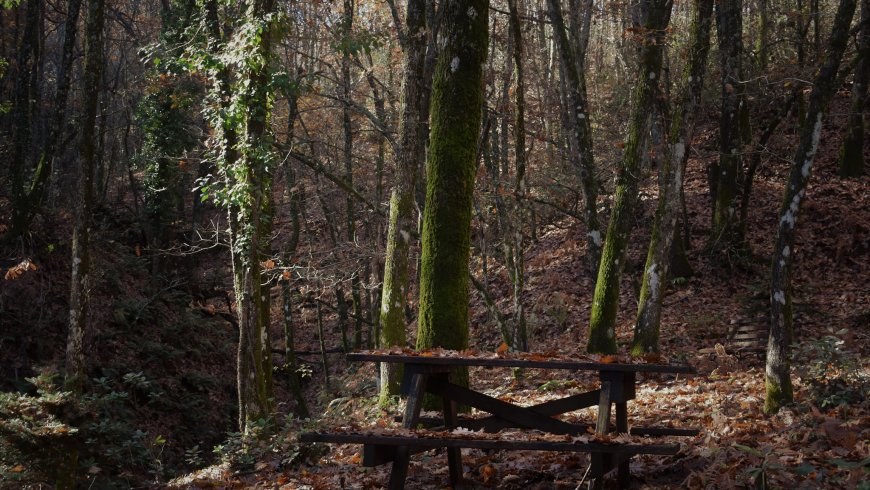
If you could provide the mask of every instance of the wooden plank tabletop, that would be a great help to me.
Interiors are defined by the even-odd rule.
[[[641,363],[636,364],[620,363],[605,363],[586,361],[576,361],[563,359],[543,360],[538,360],[492,357],[494,358],[432,355],[381,354],[377,353],[356,352],[346,354],[349,361],[364,362],[381,362],[426,365],[445,366],[468,366],[530,368],[573,370],[584,370],[605,371],[696,374],[696,369],[689,365],[676,365]]]

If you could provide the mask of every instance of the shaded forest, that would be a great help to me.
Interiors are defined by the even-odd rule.
[[[632,488],[870,488],[870,199],[865,164],[870,155],[867,125],[870,75],[870,0],[455,0],[229,1],[207,0],[0,0],[0,291],[0,488],[380,488],[390,467],[362,468],[359,446],[298,443],[299,432],[339,425],[391,428],[404,408],[398,365],[349,363],[344,354],[361,350],[424,352],[439,348],[504,356],[585,357],[605,362],[690,364],[697,376],[644,376],[630,414],[670,428],[685,422],[701,429],[697,437],[661,439],[681,444],[676,456],[639,456],[631,461]],[[580,488],[591,464],[589,454],[462,449],[464,479],[471,488]],[[587,373],[471,368],[461,381],[494,397],[529,406],[575,392],[594,381]],[[447,487],[443,451],[412,455],[407,488]],[[594,419],[594,411],[580,410],[563,419]]]

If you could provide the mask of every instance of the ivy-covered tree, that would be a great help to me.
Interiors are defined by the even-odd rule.
[[[228,42],[224,38],[216,0],[208,0],[204,6],[204,19],[209,36],[208,52],[200,56],[200,63],[206,68],[212,83],[209,113],[213,131],[212,144],[218,171],[224,180],[205,184],[205,191],[213,191],[217,201],[227,208],[230,233],[230,246],[239,330],[237,370],[239,425],[241,431],[247,434],[254,425],[271,420],[273,409],[273,388],[270,331],[270,280],[264,272],[269,263],[273,208],[271,191],[274,166],[273,143],[270,120],[273,97],[272,31],[275,21],[274,2],[270,0],[256,0],[247,4],[237,23],[231,23],[234,37]]]

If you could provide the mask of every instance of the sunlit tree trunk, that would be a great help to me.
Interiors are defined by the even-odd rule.
[[[708,54],[710,46],[710,32],[712,21],[713,0],[695,0],[695,12],[692,26],[689,57],[682,102],[673,112],[669,140],[669,152],[660,171],[665,183],[659,193],[659,201],[644,270],[631,353],[636,356],[658,351],[662,297],[667,284],[672,246],[677,235],[675,231],[680,207],[680,195],[695,123],[695,115],[700,104]]]
[[[396,157],[395,182],[391,192],[383,286],[380,311],[380,347],[406,346],[404,310],[407,303],[410,283],[409,270],[409,246],[416,227],[413,220],[415,180],[419,161],[424,158],[423,114],[424,94],[427,90],[424,81],[425,58],[427,46],[425,0],[408,0],[405,24],[406,24],[407,42],[405,46],[404,76],[402,88],[402,104],[399,133],[399,147]],[[398,395],[401,372],[399,364],[382,363],[380,367],[381,384],[380,399],[382,404],[388,403],[392,396]]]
[[[856,0],[841,0],[834,21],[825,60],[815,76],[806,115],[800,131],[800,139],[793,160],[780,211],[776,241],[773,255],[770,294],[770,332],[767,349],[765,377],[766,394],[764,408],[765,413],[775,413],[784,405],[793,401],[793,388],[790,376],[790,362],[789,358],[793,332],[792,301],[792,272],[797,222],[802,202],[805,197],[815,155],[818,149],[822,131],[823,116],[836,89],[837,72],[849,38],[849,28],[856,6]]]
[[[427,168],[427,189],[422,238],[419,323],[417,345],[419,349],[434,347],[461,349],[467,346],[468,334],[470,231],[478,135],[481,121],[483,65],[487,56],[489,0],[449,0],[444,6],[444,44],[439,55],[433,83],[431,114],[431,137]]]
[[[867,137],[864,121],[866,102],[868,95],[868,83],[870,83],[870,0],[861,0],[861,21],[863,28],[859,31],[858,40],[860,60],[855,69],[852,91],[852,100],[847,124],[844,137],[839,150],[839,174],[844,177],[857,177],[863,175],[865,166],[863,151],[864,142]]]
[[[740,130],[740,115],[742,100],[742,72],[741,67],[742,45],[742,0],[720,0],[716,5],[717,33],[719,42],[720,62],[722,71],[719,156],[718,163],[710,166],[710,190],[713,197],[713,220],[710,241],[710,249],[727,256],[744,249],[744,244],[738,217],[738,206],[740,194],[739,181],[742,158],[742,146]]]
[[[589,326],[588,351],[592,353],[616,353],[615,325],[619,304],[619,283],[624,265],[626,248],[634,221],[634,210],[638,195],[640,167],[643,158],[644,140],[650,114],[658,89],[662,63],[662,54],[665,32],[670,20],[672,2],[668,0],[643,0],[640,5],[643,24],[636,29],[641,43],[633,104],[622,162],[619,170],[613,207],[605,241],[594,294]]]

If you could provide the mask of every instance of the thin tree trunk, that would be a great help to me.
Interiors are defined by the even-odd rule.
[[[742,103],[742,74],[741,67],[742,45],[742,0],[721,0],[716,5],[717,35],[719,40],[720,60],[722,73],[719,160],[717,165],[711,165],[710,188],[713,198],[713,220],[710,241],[710,249],[727,257],[744,250],[744,240],[740,233],[738,210],[740,191],[738,182],[742,164],[742,146],[740,130],[740,114]]]
[[[594,161],[590,117],[587,105],[586,94],[585,65],[578,65],[579,61],[585,58],[585,53],[578,53],[576,49],[584,46],[586,42],[570,43],[559,0],[548,0],[548,13],[552,23],[561,66],[561,71],[564,76],[566,111],[570,126],[569,137],[574,141],[570,158],[580,176],[584,194],[584,206],[587,231],[587,262],[593,277],[599,265],[602,251],[602,240],[597,211],[597,187],[594,171]]]
[[[858,42],[860,60],[855,69],[852,91],[852,99],[847,126],[838,156],[839,172],[842,177],[858,177],[864,174],[865,164],[863,153],[864,141],[867,137],[864,121],[866,101],[868,97],[868,84],[870,84],[870,0],[861,0],[861,22],[864,26],[859,33]]]
[[[640,166],[644,147],[643,141],[649,116],[659,85],[658,79],[661,72],[664,35],[670,20],[672,2],[668,0],[643,0],[641,4],[641,16],[645,22],[639,29],[643,39],[640,50],[634,99],[622,163],[619,171],[613,209],[611,215],[597,279],[589,325],[588,351],[594,353],[616,353],[615,323],[619,305],[619,283],[625,260],[625,252],[634,221],[634,210],[638,194]]]
[[[49,126],[49,134],[40,156],[32,182],[26,194],[22,193],[13,210],[11,236],[19,236],[27,232],[34,212],[42,203],[45,192],[45,185],[51,173],[57,149],[63,136],[63,124],[65,119],[72,69],[74,51],[81,0],[70,0],[67,4],[67,15],[63,26],[64,38],[60,63],[57,76],[57,85],[52,116]]]
[[[764,411],[769,414],[775,413],[784,405],[793,401],[793,390],[790,374],[790,362],[789,358],[793,331],[792,302],[792,268],[798,215],[808,185],[815,156],[821,136],[823,115],[836,89],[836,75],[849,38],[849,26],[856,7],[856,0],[841,0],[834,21],[825,60],[814,79],[805,120],[801,127],[801,135],[794,157],[781,208],[772,262],[772,272],[770,294],[770,332],[767,349],[765,376],[766,393]]]
[[[404,308],[407,302],[410,282],[409,261],[409,247],[415,225],[413,221],[415,182],[419,160],[425,157],[423,109],[427,88],[425,84],[426,25],[425,0],[409,0],[407,5],[406,26],[408,41],[405,51],[405,70],[402,91],[403,104],[400,119],[399,151],[396,156],[395,182],[391,194],[380,315],[380,347],[387,348],[395,346],[405,347],[407,342],[405,329]],[[379,366],[381,383],[380,402],[383,406],[398,394],[402,374],[400,365],[383,363]]]
[[[82,394],[85,375],[84,338],[88,320],[91,257],[89,252],[90,242],[91,210],[93,203],[93,176],[96,142],[95,126],[98,107],[100,81],[103,64],[103,33],[105,14],[105,0],[88,0],[85,27],[85,53],[82,83],[84,98],[83,104],[82,135],[80,150],[80,166],[78,178],[78,198],[72,238],[72,258],[69,331],[67,340],[64,388],[78,398]],[[75,488],[79,447],[72,447],[59,469],[57,484],[58,488]]]
[[[631,352],[636,356],[658,351],[658,344],[663,293],[667,284],[670,265],[670,253],[673,247],[680,204],[679,196],[682,191],[683,179],[695,125],[695,115],[700,104],[708,54],[710,47],[710,32],[712,21],[713,0],[695,0],[695,13],[692,28],[691,49],[682,103],[674,112],[670,133],[669,154],[665,156],[661,174],[664,178],[664,184],[660,190],[659,202],[643,275],[643,282],[639,299],[638,310]]]

